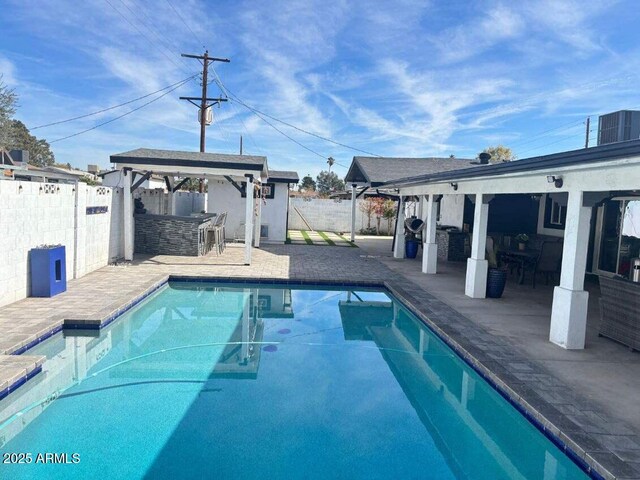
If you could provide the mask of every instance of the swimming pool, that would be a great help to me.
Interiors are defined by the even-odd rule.
[[[3,454],[31,454],[31,464],[0,464],[0,478],[258,478],[469,478],[562,479],[587,478],[585,473],[392,296],[382,290],[368,289],[284,287],[271,285],[196,283],[170,283],[100,332],[68,332],[53,337],[27,352],[48,356],[41,373],[0,403],[0,449]]]

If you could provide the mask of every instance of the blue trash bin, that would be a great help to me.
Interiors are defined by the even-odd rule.
[[[51,297],[66,291],[66,254],[64,246],[57,246],[48,248],[35,248],[30,251],[31,297]]]

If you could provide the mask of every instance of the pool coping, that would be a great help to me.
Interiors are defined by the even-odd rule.
[[[640,479],[640,463],[624,460],[616,453],[617,449],[609,447],[593,437],[593,433],[582,427],[536,392],[538,384],[505,369],[498,359],[479,348],[469,337],[468,331],[486,333],[484,328],[472,322],[463,315],[411,282],[396,274],[392,274],[389,280],[355,281],[340,281],[317,279],[280,279],[253,277],[218,277],[207,275],[179,275],[165,274],[154,279],[139,293],[120,305],[106,307],[93,314],[66,318],[31,341],[14,349],[9,349],[7,355],[19,355],[64,329],[102,329],[170,282],[200,282],[224,284],[249,284],[270,285],[381,288],[392,294],[418,319],[447,345],[535,427],[562,451],[592,479]],[[518,353],[513,346],[501,337],[492,337],[492,344],[500,347],[508,358],[550,377],[555,378]],[[41,364],[26,377],[9,386],[5,397],[42,371]],[[640,446],[640,437],[634,433],[620,436],[636,441]],[[431,318],[429,313],[434,303],[440,313]],[[564,390],[571,396],[567,386]]]

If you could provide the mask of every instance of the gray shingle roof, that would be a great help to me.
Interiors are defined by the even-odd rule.
[[[291,183],[296,183],[299,181],[299,177],[298,172],[292,171],[269,170],[268,181],[276,181]]]
[[[143,160],[147,163],[152,164],[167,164],[171,162],[178,164],[182,164],[185,162],[206,162],[212,164],[224,164],[254,166],[260,166],[264,168],[268,159],[263,156],[258,156],[201,152],[179,151],[140,148],[134,150],[117,154],[111,155],[110,159],[112,163],[135,163]]]
[[[355,182],[369,183],[375,186],[387,182],[399,179],[421,175],[426,175],[472,167],[475,160],[467,159],[430,157],[426,158],[369,157],[355,156],[345,178],[346,183]]]
[[[489,176],[496,176],[512,174],[517,172],[550,171],[561,167],[577,165],[585,165],[590,163],[614,161],[622,158],[633,157],[640,157],[640,139],[627,141],[568,151],[507,162],[479,166],[461,171],[445,171],[410,175],[390,181],[387,187],[395,187],[411,185],[426,184],[432,182],[456,180]],[[604,182],[603,189],[607,190]]]

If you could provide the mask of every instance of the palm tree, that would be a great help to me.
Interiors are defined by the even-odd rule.
[[[329,166],[329,173],[331,172],[331,168],[334,163],[335,163],[335,159],[333,157],[329,157],[327,161],[327,162]]]

